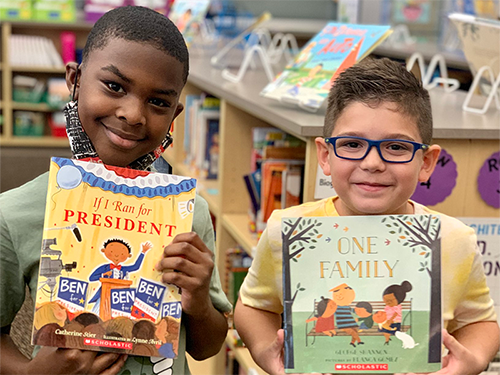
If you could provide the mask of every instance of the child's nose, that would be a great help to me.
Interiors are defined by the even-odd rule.
[[[376,147],[372,146],[365,158],[361,161],[361,168],[371,170],[380,170],[385,169],[385,163],[383,159],[381,157]]]
[[[130,125],[144,125],[146,122],[145,110],[145,106],[141,99],[130,96],[123,98],[123,101],[118,109],[116,113],[117,117],[125,121]]]

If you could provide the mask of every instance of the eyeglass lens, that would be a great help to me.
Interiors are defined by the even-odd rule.
[[[411,142],[407,142],[403,140],[390,140],[381,142],[377,145],[376,145],[383,159],[388,161],[403,162],[411,160],[413,156],[415,147]],[[335,142],[335,149],[338,156],[342,158],[355,159],[363,159],[368,153],[370,151],[369,142],[363,139],[351,138],[338,138]]]

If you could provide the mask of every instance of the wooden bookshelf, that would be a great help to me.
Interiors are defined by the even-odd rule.
[[[16,102],[12,102],[11,106],[12,110],[32,111],[35,112],[50,112],[59,111],[62,109],[52,107],[44,103],[30,103]]]
[[[249,229],[249,218],[247,214],[223,214],[222,217],[222,222],[229,232],[243,249],[251,256],[253,256],[255,248],[257,245],[257,236],[255,233],[251,233]]]
[[[0,61],[2,100],[1,108],[3,117],[3,128],[0,137],[0,145],[7,147],[68,147],[68,141],[47,135],[42,137],[30,137],[18,136],[14,134],[14,111],[27,111],[49,113],[59,110],[42,103],[21,103],[13,101],[13,77],[18,74],[32,76],[46,80],[51,77],[63,77],[65,73],[65,67],[47,67],[30,65],[26,66],[12,66],[9,61],[9,40],[11,35],[37,35],[46,37],[52,40],[58,51],[60,51],[60,33],[67,30],[75,32],[77,48],[83,48],[88,34],[92,26],[84,22],[79,22],[72,24],[66,24],[43,22],[6,21],[1,23],[1,61]],[[44,134],[50,134],[49,126],[46,122]]]
[[[13,73],[37,73],[52,74],[56,74],[60,75],[65,73],[65,67],[53,67],[33,66],[11,66],[10,69]]]

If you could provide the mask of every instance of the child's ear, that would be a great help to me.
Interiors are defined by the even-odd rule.
[[[176,109],[175,108],[174,118],[173,116],[172,120],[173,122],[175,118],[183,111],[184,107],[182,103],[178,103]]]
[[[69,62],[66,66],[66,83],[69,90],[71,94],[75,93],[74,97],[72,97],[72,101],[77,100],[78,94],[78,88],[79,84],[78,84],[80,76],[80,71],[78,63],[74,62]],[[75,91],[75,83],[77,87]]]
[[[426,151],[423,158],[423,161],[419,174],[418,182],[427,182],[434,170],[438,160],[441,149],[439,145],[434,144],[429,147]]]
[[[318,162],[324,173],[327,176],[331,175],[331,173],[329,161],[329,154],[328,145],[322,137],[317,137],[315,140],[317,152],[317,156]]]

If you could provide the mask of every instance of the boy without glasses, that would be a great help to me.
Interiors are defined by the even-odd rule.
[[[338,77],[330,92],[324,126],[324,138],[316,138],[318,161],[324,173],[332,176],[332,184],[338,196],[274,212],[270,219],[257,247],[256,256],[242,287],[235,311],[235,326],[256,362],[270,374],[284,374],[283,353],[284,338],[281,315],[283,311],[281,266],[282,262],[281,217],[288,217],[405,214],[427,214],[436,212],[410,200],[418,182],[426,182],[434,170],[440,151],[439,145],[432,145],[432,117],[429,95],[418,80],[401,65],[388,59],[364,61],[348,69]],[[485,369],[499,348],[499,329],[476,244],[474,231],[452,217],[441,215],[442,229],[442,258],[443,314],[444,324],[443,341],[449,352],[443,360],[443,368],[435,374],[446,375],[478,374]]]
[[[65,110],[71,147],[75,158],[100,162],[110,165],[138,169],[150,169],[151,164],[171,142],[169,126],[184,108],[178,100],[188,75],[188,52],[182,36],[175,26],[165,17],[149,9],[140,7],[122,7],[108,12],[95,25],[90,33],[84,50],[82,65],[69,63],[65,72],[68,88],[75,94]],[[0,195],[1,328],[1,360],[0,373],[11,374],[145,374],[189,374],[185,356],[185,350],[196,359],[204,359],[218,352],[226,336],[227,322],[224,315],[231,307],[220,287],[219,277],[213,261],[214,237],[207,203],[197,195],[193,220],[193,232],[177,235],[169,246],[165,247],[157,265],[157,270],[173,269],[177,271],[162,274],[162,282],[176,284],[182,291],[181,301],[183,313],[178,356],[177,360],[142,357],[128,357],[120,354],[47,347],[41,348],[33,359],[28,360],[19,351],[9,336],[10,326],[24,299],[25,283],[29,285],[33,299],[36,292],[48,177],[47,172],[27,184]]]

